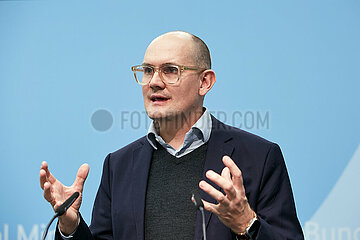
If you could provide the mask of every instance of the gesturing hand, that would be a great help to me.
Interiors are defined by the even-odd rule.
[[[83,187],[85,181],[88,175],[89,169],[89,164],[83,164],[79,169],[77,173],[76,178],[73,184],[69,187],[65,186],[52,175],[49,170],[46,162],[44,161],[41,166],[40,171],[40,185],[43,190],[43,194],[45,199],[51,204],[54,210],[58,207],[69,197],[75,192],[79,192],[80,194],[79,198],[75,201],[65,214],[59,217],[59,226],[61,230],[64,234],[70,234],[77,228],[79,215],[78,214],[82,199],[82,195]]]
[[[206,177],[224,190],[225,195],[203,180],[199,184],[200,188],[206,192],[216,200],[219,204],[213,204],[203,200],[204,206],[205,209],[217,215],[220,220],[234,232],[238,234],[245,232],[245,230],[249,222],[253,218],[254,214],[247,200],[243,183],[242,174],[240,170],[230,157],[224,156],[222,160],[226,167],[222,171],[220,175],[211,170],[206,172]]]

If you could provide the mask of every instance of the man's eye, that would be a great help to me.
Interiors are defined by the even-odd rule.
[[[167,74],[178,74],[178,68],[173,66],[165,66],[163,67],[162,68],[162,73]]]
[[[153,73],[153,69],[150,67],[143,67],[143,70],[144,74],[152,74]]]

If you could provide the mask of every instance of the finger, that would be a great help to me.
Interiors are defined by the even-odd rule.
[[[53,205],[53,208],[56,212],[57,208],[59,208],[63,203],[63,201],[57,201],[55,205]]]
[[[229,168],[227,167],[225,167],[222,171],[221,176],[228,180],[228,181],[232,181]]]
[[[44,185],[44,192],[43,194],[45,199],[53,206],[55,205],[55,199],[51,191],[52,186],[51,185],[49,182],[45,182]]]
[[[205,181],[203,180],[199,182],[199,187],[204,191],[214,198],[217,202],[224,205],[229,205],[228,200],[224,194],[216,189],[208,183]]]
[[[63,203],[63,201],[57,201],[55,205],[54,206],[53,205],[54,209],[56,209],[62,205]]]
[[[43,161],[41,166],[41,170],[44,170],[46,173],[46,181],[49,181],[52,185],[55,181],[56,183],[56,178],[51,174],[48,168],[48,165],[46,161]]]
[[[41,164],[39,178],[40,182],[40,186],[43,190],[44,188],[44,184],[47,180],[46,173],[47,166],[47,162],[45,161],[44,160]]]
[[[230,181],[227,179],[211,170],[210,170],[206,172],[206,177],[224,190],[225,194],[227,195],[230,200],[236,197],[236,191],[231,180]],[[226,170],[225,171],[226,173]]]
[[[44,184],[47,180],[46,177],[46,173],[44,169],[41,169],[40,172],[39,176],[40,186],[43,190],[44,188]]]
[[[73,184],[77,191],[82,192],[84,183],[88,175],[89,171],[89,166],[88,164],[85,164],[81,165],[77,173],[76,178]]]
[[[41,164],[41,169],[44,169],[45,170],[48,166],[47,162],[45,161],[44,160]]]
[[[228,156],[224,156],[223,158],[223,162],[229,169],[232,176],[232,180],[235,188],[238,190],[244,191],[244,189],[242,175],[241,171],[231,158]]]
[[[202,200],[204,205],[204,209],[213,213],[217,215],[219,214],[219,212],[217,208],[219,207],[215,204],[210,203],[204,200]]]

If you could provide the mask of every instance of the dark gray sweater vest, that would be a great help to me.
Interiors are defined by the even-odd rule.
[[[184,156],[177,158],[168,153],[164,148],[159,145],[157,150],[154,150],[148,180],[145,208],[145,240],[168,240],[172,239],[193,240],[195,232],[196,210],[191,200],[191,195],[194,190],[198,191],[198,184],[202,177],[205,157],[207,149],[207,143],[189,153]]]

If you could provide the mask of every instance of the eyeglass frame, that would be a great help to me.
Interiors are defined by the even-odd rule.
[[[185,70],[189,70],[200,71],[200,72],[210,69],[208,68],[201,68],[188,66],[173,64],[164,64],[158,67],[153,66],[151,65],[144,64],[140,65],[136,65],[131,67],[132,72],[133,71],[135,79],[137,83],[143,86],[149,84],[153,78],[155,72],[158,72],[161,80],[165,83],[168,84],[176,84],[179,80],[181,76],[181,73]],[[161,68],[165,66],[174,66],[178,68],[179,69],[178,76],[177,80],[174,83],[168,82],[164,79],[162,73]],[[136,68],[138,68],[139,67],[149,67],[153,69],[154,70],[152,76],[149,81],[150,82],[144,83],[141,82],[137,79],[136,74]]]

